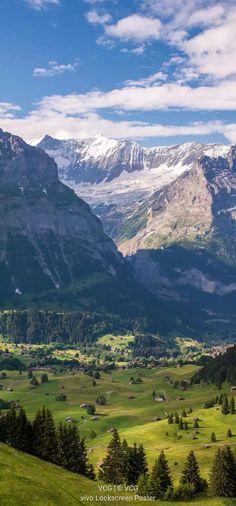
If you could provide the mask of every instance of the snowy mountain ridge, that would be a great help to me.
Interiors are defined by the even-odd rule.
[[[194,142],[170,146],[162,146],[147,148],[129,140],[121,140],[109,139],[99,135],[94,138],[61,140],[54,139],[46,135],[38,145],[57,162],[60,179],[75,190],[77,194],[90,204],[97,215],[102,219],[106,231],[116,240],[117,221],[125,219],[132,213],[135,205],[144,202],[154,192],[174,180],[186,171],[190,170],[193,166],[195,161],[205,155],[216,158],[220,156],[225,158],[230,148],[229,146],[220,144],[202,144]]]

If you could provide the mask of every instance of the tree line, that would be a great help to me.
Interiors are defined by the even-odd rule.
[[[202,381],[209,383],[213,383],[220,389],[225,381],[232,385],[236,385],[236,346],[234,346],[229,348],[222,354],[214,358],[208,358],[204,357],[203,366],[191,380],[192,383],[198,383]]]
[[[17,409],[13,404],[8,411],[0,416],[0,441],[23,452],[26,452],[46,461],[56,464],[72,472],[80,474],[91,479],[95,479],[95,475],[93,467],[88,461],[86,445],[84,439],[80,437],[79,431],[75,424],[67,425],[61,423],[56,429],[52,414],[49,409],[43,408],[38,410],[32,422],[28,418],[22,406]]]
[[[145,327],[145,322],[142,318],[135,320],[123,319],[118,315],[76,312],[66,313],[62,313],[46,311],[28,311],[18,311],[0,312],[0,333],[4,338],[16,343],[24,343],[47,344],[53,342],[76,343],[90,343],[94,341],[103,334],[118,332],[124,333],[138,331]]]
[[[156,499],[176,500],[185,499],[197,495],[205,495],[207,492],[214,496],[225,497],[236,497],[236,459],[230,447],[226,446],[218,449],[213,460],[208,482],[201,475],[197,459],[193,450],[190,451],[182,470],[179,485],[174,488],[173,480],[168,462],[165,455],[164,451],[161,451],[150,472],[148,471],[147,458],[143,446],[135,444],[130,447],[125,440],[121,441],[118,431],[115,429],[111,440],[108,446],[106,456],[100,466],[99,478],[107,483],[118,484],[138,485],[139,494],[143,496],[151,496]]]

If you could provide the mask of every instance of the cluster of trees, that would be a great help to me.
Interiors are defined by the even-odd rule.
[[[236,497],[236,459],[230,447],[226,446],[218,449],[215,455],[211,469],[209,478],[209,482],[202,478],[197,460],[193,450],[190,451],[182,470],[179,485],[174,489],[172,476],[167,459],[162,450],[149,473],[146,456],[143,446],[135,444],[130,447],[125,440],[121,442],[118,431],[114,430],[112,438],[108,446],[106,456],[101,465],[99,473],[99,478],[108,483],[117,484],[125,483],[131,485],[138,485],[139,494],[143,496],[153,496],[156,500],[160,498],[170,500],[188,499],[190,497],[196,495],[203,495],[209,490],[210,494],[214,496],[225,497]]]
[[[227,394],[222,394],[218,396],[205,402],[204,406],[205,410],[211,408],[217,405],[221,406],[221,411],[223,415],[231,414],[235,414],[235,401],[233,396],[229,401]]]
[[[226,350],[226,352],[214,358],[209,358],[204,366],[192,379],[192,383],[198,383],[202,381],[210,383],[213,383],[220,389],[223,383],[226,381],[232,385],[236,385],[236,345]]]
[[[71,313],[63,313],[44,311],[38,311],[20,311],[0,312],[0,333],[5,338],[10,338],[12,342],[21,343],[38,343],[38,344],[54,342],[77,343],[92,342],[97,339],[100,335],[110,333],[119,332],[123,333],[135,331],[146,325],[141,319],[135,320],[123,319],[117,315],[75,312]]]
[[[130,343],[130,347],[133,348],[133,353],[134,357],[161,358],[165,355],[173,357],[178,355],[177,350],[174,341],[168,340],[168,341],[164,338],[163,338],[158,335],[154,335],[146,333],[137,335],[132,343]]]
[[[188,430],[188,423],[184,420],[182,419],[187,417],[187,415],[192,413],[192,408],[190,407],[187,411],[185,410],[182,411],[182,415],[180,416],[177,412],[168,414],[167,417],[168,424],[177,424],[180,430]],[[198,423],[197,419],[195,419],[194,424],[194,428],[198,428]]]
[[[51,412],[44,407],[37,412],[32,422],[29,421],[23,407],[16,408],[13,404],[6,414],[0,415],[0,441],[9,445],[19,450],[36,456],[42,459],[58,465],[72,472],[86,476],[91,479],[95,479],[95,474],[92,465],[88,464],[87,451],[84,439],[81,438],[78,430],[75,424],[69,426],[61,424],[56,429]]]

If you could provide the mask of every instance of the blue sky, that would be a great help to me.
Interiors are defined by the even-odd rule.
[[[100,134],[110,137],[135,139],[145,145],[170,144],[190,141],[236,143],[236,5],[234,0],[47,0],[0,0],[1,35],[0,70],[1,74],[0,95],[0,126],[32,142],[40,139],[47,133],[59,138],[84,137]]]

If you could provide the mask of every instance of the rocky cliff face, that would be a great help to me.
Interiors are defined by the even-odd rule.
[[[60,179],[73,188],[86,201],[91,205],[95,213],[99,216],[103,223],[106,231],[115,241],[119,240],[126,223],[140,205],[145,203],[156,190],[164,186],[192,168],[195,161],[203,155],[216,156],[226,156],[230,147],[216,144],[210,145],[191,143],[167,147],[145,148],[131,141],[107,139],[102,136],[91,139],[60,141],[47,136],[38,145],[57,161]]]
[[[127,222],[120,239],[120,247],[124,254],[129,255],[135,269],[137,280],[165,302],[166,310],[171,319],[174,313],[176,329],[188,321],[187,331],[190,335],[194,326],[199,328],[200,333],[207,336],[208,332],[217,334],[224,329],[221,335],[231,335],[236,321],[235,305],[236,301],[236,149],[232,147],[227,158],[214,158],[204,157],[194,165],[192,169],[182,175],[173,182],[154,193],[147,202],[139,207]]]
[[[129,272],[122,257],[111,240],[105,235],[100,221],[92,212],[88,204],[81,200],[74,192],[59,181],[55,162],[43,150],[29,146],[20,138],[0,131],[0,293],[2,301],[17,298],[21,300],[30,293],[35,297],[50,289],[62,296],[63,290],[78,286],[82,305],[88,305],[91,300],[93,309],[99,308],[104,304],[103,309],[107,309],[113,296],[119,304],[119,297],[125,299],[126,284],[129,280]],[[80,300],[72,300],[78,298],[75,291],[69,302],[79,305]],[[100,282],[100,296],[96,290]]]
[[[126,254],[132,254],[141,249],[154,249],[169,246],[174,244],[207,246],[217,238],[228,237],[232,241],[236,241],[236,171],[235,148],[231,147],[227,158],[214,158],[204,157],[197,161],[192,169],[182,175],[173,182],[154,193],[147,201],[136,209],[127,221],[123,233],[120,238],[121,250]],[[129,219],[131,224],[136,223],[135,231],[129,226]]]

